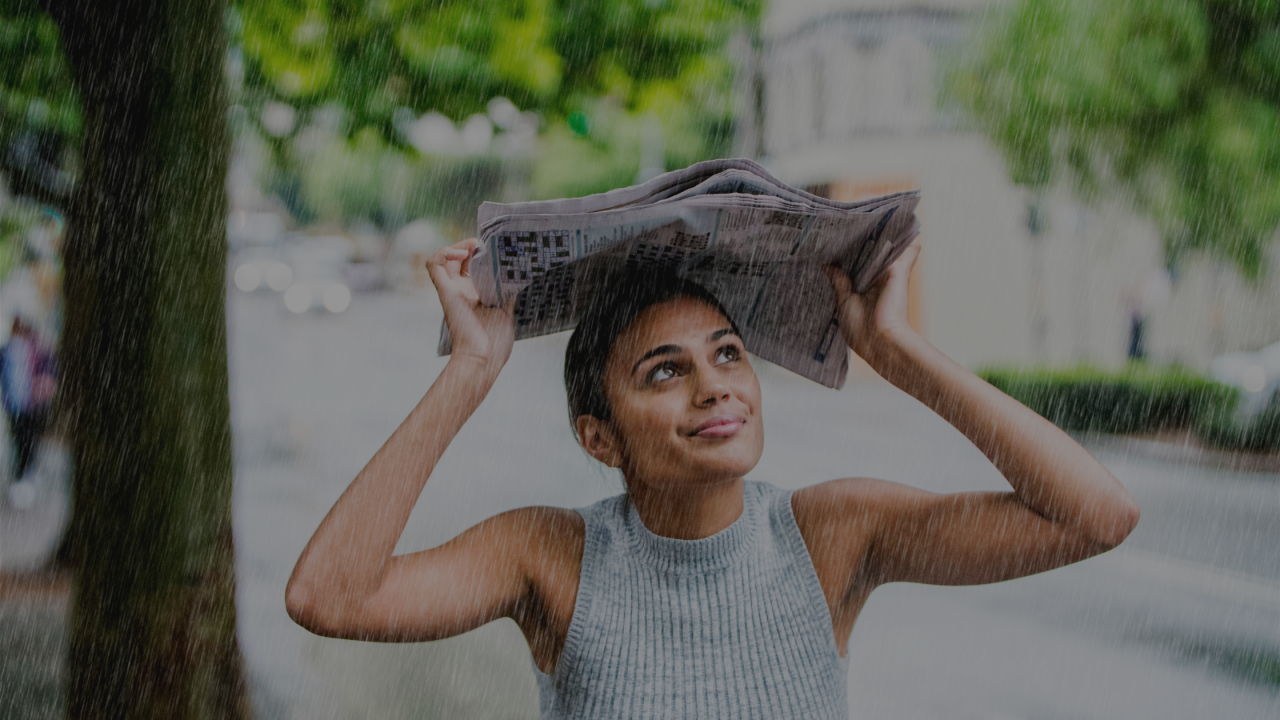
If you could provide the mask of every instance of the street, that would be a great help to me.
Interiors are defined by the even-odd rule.
[[[1051,719],[1056,718],[1280,718],[1280,475],[1217,470],[1145,459],[1114,444],[1090,448],[1138,499],[1143,515],[1137,531],[1116,551],[1052,573],[990,586],[963,588],[893,585],[876,590],[860,619],[849,648],[851,718]],[[231,287],[228,306],[236,464],[235,516],[240,633],[260,718],[537,717],[536,691],[528,652],[517,626],[507,619],[446,642],[398,646],[322,639],[295,626],[284,613],[286,579],[309,536],[339,495],[423,395],[446,361],[434,353],[442,314],[432,292],[358,295],[343,315],[292,315],[274,294],[245,294]],[[428,549],[494,513],[531,504],[580,507],[621,491],[621,480],[587,459],[571,437],[561,376],[565,334],[519,342],[493,391],[447,452],[415,509],[397,552]],[[875,377],[856,376],[838,393],[753,358],[763,389],[767,448],[751,478],[795,488],[850,474],[885,478],[940,492],[1007,488],[992,466],[961,435],[918,403]]]

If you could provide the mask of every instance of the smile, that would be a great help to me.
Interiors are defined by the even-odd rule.
[[[718,416],[703,423],[688,434],[692,437],[719,438],[734,436],[745,424],[745,418],[735,415],[728,416]]]

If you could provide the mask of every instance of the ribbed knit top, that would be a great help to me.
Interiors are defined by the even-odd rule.
[[[534,670],[538,680],[542,718],[847,718],[847,660],[838,656],[830,612],[791,507],[791,493],[762,482],[745,481],[743,514],[723,531],[696,541],[656,536],[645,527],[627,495],[619,495],[577,510],[585,520],[586,534],[578,593],[566,640],[553,675]]]

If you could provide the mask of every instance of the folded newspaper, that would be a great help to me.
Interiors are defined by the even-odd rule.
[[[867,290],[919,233],[915,213],[919,191],[907,191],[850,203],[831,201],[783,184],[751,160],[732,159],[703,162],[658,176],[642,184],[582,198],[505,204],[486,202],[478,209],[478,246],[471,262],[471,275],[482,302],[493,307],[516,295],[516,340],[570,329],[621,273],[660,268],[700,284],[719,299],[741,331],[746,350],[830,388],[843,387],[848,367],[848,353],[839,333],[834,292],[821,267],[833,262],[847,271],[858,293]],[[446,327],[442,327],[438,353],[448,355],[452,345]]]

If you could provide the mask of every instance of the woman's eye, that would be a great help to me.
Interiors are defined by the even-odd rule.
[[[664,363],[654,368],[650,375],[651,381],[660,381],[672,378],[676,375],[675,367],[670,363]]]
[[[716,360],[716,364],[720,364],[724,362],[728,362],[736,360],[740,358],[740,350],[735,346],[727,346],[720,349],[717,354]]]

